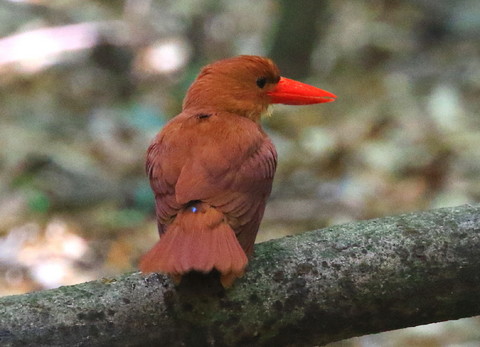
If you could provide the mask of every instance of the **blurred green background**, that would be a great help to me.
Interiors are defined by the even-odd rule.
[[[0,295],[8,295],[81,282],[133,270],[139,257],[157,240],[153,200],[144,171],[145,152],[151,139],[170,118],[180,112],[183,95],[203,64],[242,53],[273,57],[286,77],[295,78],[335,93],[339,98],[332,104],[299,107],[275,106],[273,117],[264,120],[264,126],[278,148],[279,166],[258,241],[339,223],[419,210],[480,201],[480,4],[479,0],[355,1],[337,0],[323,1],[305,0],[229,1],[225,0],[175,1],[132,0],[116,1],[28,0],[2,0],[0,10]],[[475,318],[349,340],[336,345],[349,346],[421,346],[474,345],[480,343],[480,321]]]

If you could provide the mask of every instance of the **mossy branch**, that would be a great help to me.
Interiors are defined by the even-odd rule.
[[[166,276],[156,274],[145,276],[138,273],[28,294],[0,298],[0,346],[46,345],[77,346],[126,346],[147,345],[170,346],[235,345],[302,346],[317,345],[354,336],[480,314],[480,205],[467,205],[346,224],[262,243],[257,246],[255,259],[251,261],[248,273],[229,290],[223,290],[215,278],[191,275],[176,288]]]

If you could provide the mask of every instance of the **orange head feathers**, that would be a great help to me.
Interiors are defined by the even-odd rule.
[[[237,57],[221,60],[204,67],[189,89],[183,103],[183,109],[203,107],[212,107],[220,111],[224,111],[238,114],[257,121],[267,109],[270,104],[277,103],[296,105],[320,103],[333,101],[336,96],[324,90],[282,77],[276,64],[270,59],[257,56],[242,55]]]
[[[280,103],[298,105],[334,101],[335,95],[315,87],[281,77],[278,68],[270,59],[254,56],[240,56],[219,61],[205,67],[191,86],[184,101],[182,112],[170,121],[156,137],[148,149],[146,168],[155,197],[158,228],[161,238],[142,259],[139,266],[143,272],[161,272],[169,274],[175,281],[180,281],[183,275],[191,271],[207,273],[215,269],[220,273],[220,281],[224,287],[230,286],[235,279],[242,276],[246,268],[271,189],[277,162],[277,154],[273,144],[258,121],[271,103]]]

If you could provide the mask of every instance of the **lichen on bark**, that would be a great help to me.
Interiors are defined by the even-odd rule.
[[[107,345],[112,346],[164,345],[173,346],[226,345],[305,346],[322,344],[353,336],[480,314],[480,251],[480,205],[466,205],[457,207],[401,215],[342,225],[266,242],[256,246],[256,253],[245,276],[236,282],[232,289],[223,290],[215,274],[207,276],[193,274],[184,279],[180,286],[174,286],[166,276],[155,274],[145,276],[137,272],[67,287],[21,295],[0,298],[0,346],[42,345],[73,346]]]

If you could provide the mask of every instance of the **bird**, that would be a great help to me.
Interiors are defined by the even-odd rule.
[[[144,273],[161,272],[169,275],[177,285],[184,275],[191,272],[209,273],[215,270],[219,272],[222,286],[228,288],[245,273],[248,262],[253,253],[254,243],[271,189],[277,163],[277,153],[274,145],[260,124],[262,116],[268,115],[270,104],[304,105],[335,101],[336,95],[304,83],[282,77],[276,64],[269,58],[250,55],[242,55],[217,61],[204,67],[189,88],[183,101],[182,111],[168,122],[152,141],[147,151],[146,170],[155,197],[157,222],[160,239],[140,260],[139,269]]]

